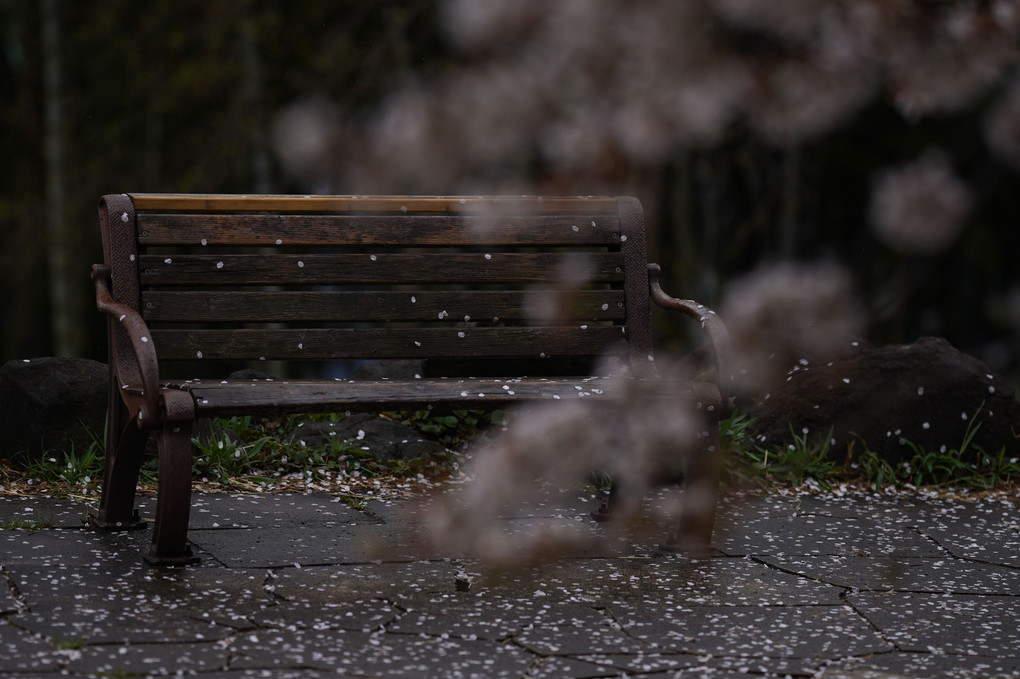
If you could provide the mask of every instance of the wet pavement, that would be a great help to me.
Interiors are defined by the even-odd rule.
[[[192,675],[211,678],[244,677],[719,677],[776,676],[846,678],[1020,676],[1020,506],[1016,503],[847,493],[842,495],[737,497],[723,501],[711,555],[696,559],[643,546],[617,553],[597,548],[535,569],[494,576],[475,561],[454,557],[423,559],[414,547],[423,530],[410,504],[371,500],[365,512],[349,508],[329,495],[195,495],[190,537],[202,561],[197,567],[159,570],[142,563],[150,531],[104,534],[82,528],[88,504],[69,500],[0,496],[0,677]],[[506,515],[503,528],[510,533],[545,523],[570,522],[594,533],[604,529],[587,518],[596,500],[577,493],[562,501]],[[145,497],[141,513],[151,516],[154,500]]]

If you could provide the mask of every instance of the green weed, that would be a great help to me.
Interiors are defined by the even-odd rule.
[[[792,443],[782,448],[771,448],[760,445],[749,436],[751,421],[746,414],[740,413],[720,424],[720,432],[726,457],[724,476],[732,483],[751,483],[755,485],[798,485],[811,478],[824,488],[829,486],[837,466],[829,458],[832,430],[818,440],[812,440],[807,432],[798,433],[791,428]]]
[[[55,647],[62,650],[80,650],[86,646],[88,640],[84,638],[72,639],[66,640],[53,638],[52,642]]]
[[[859,476],[869,485],[873,485],[875,492],[880,491],[883,486],[890,483],[894,485],[898,485],[899,474],[892,464],[864,445],[865,450],[857,466]]]
[[[899,440],[911,453],[903,462],[894,464],[868,448],[865,441],[858,439],[853,443],[865,451],[845,464],[838,464],[831,460],[831,432],[816,441],[809,440],[807,433],[798,434],[791,428],[791,443],[784,448],[762,446],[750,436],[751,421],[745,413],[739,413],[719,424],[725,456],[723,478],[731,485],[749,484],[757,486],[782,485],[796,485],[812,479],[825,489],[838,481],[846,480],[863,482],[877,491],[889,486],[938,487],[957,486],[985,490],[1020,482],[1020,459],[1007,457],[1004,447],[995,453],[974,448],[973,441],[980,426],[976,412],[959,447],[950,450],[928,451],[906,439]]]
[[[0,530],[36,530],[51,529],[55,527],[55,519],[51,516],[41,519],[35,519],[13,518],[0,525]]]
[[[1020,482],[1020,458],[1006,458],[1005,447],[1001,447],[997,453],[991,454],[979,449],[978,459],[975,469],[983,487],[988,488],[1006,484]]]
[[[40,482],[80,490],[87,490],[96,486],[102,475],[103,456],[99,447],[94,441],[85,451],[79,454],[73,444],[67,452],[60,458],[45,454],[42,458],[25,463],[25,471],[27,476]]]

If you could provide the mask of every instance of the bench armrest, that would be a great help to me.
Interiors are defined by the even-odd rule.
[[[158,362],[148,326],[135,310],[114,300],[109,288],[110,267],[101,265],[93,265],[92,276],[95,284],[97,308],[121,325],[133,355],[133,364],[127,371],[139,380],[141,388],[140,392],[133,390],[129,391],[122,385],[117,385],[126,403],[130,406],[138,406],[137,415],[139,420],[148,423],[156,422],[161,415],[159,405]],[[119,349],[119,344],[115,337],[111,337],[111,355],[110,360],[118,363],[126,358]],[[117,374],[122,379],[127,376],[121,374],[121,366],[117,364]]]
[[[731,391],[732,373],[730,368],[731,360],[731,347],[728,331],[719,316],[711,309],[694,301],[675,298],[665,293],[662,289],[659,282],[661,270],[658,264],[648,264],[649,285],[651,297],[654,303],[662,308],[680,311],[700,322],[702,327],[706,331],[713,349],[716,365],[716,383],[720,394],[722,410],[720,417],[728,417],[732,411]]]

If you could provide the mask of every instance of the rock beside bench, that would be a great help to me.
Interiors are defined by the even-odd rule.
[[[978,426],[964,459],[975,460],[977,448],[993,454],[1005,446],[1008,457],[1020,455],[1020,411],[1013,386],[977,359],[959,351],[944,339],[927,337],[910,344],[873,347],[861,343],[841,358],[821,365],[803,363],[792,368],[787,381],[758,401],[749,414],[755,419],[750,430],[759,443],[771,449],[793,443],[793,434],[815,442],[832,430],[831,460],[839,464],[845,463],[849,444],[857,456],[864,452],[864,443],[882,458],[894,463],[909,458],[915,453],[907,441],[926,451],[949,451],[960,448],[968,433]]]
[[[93,441],[92,436],[103,438],[107,406],[108,378],[107,366],[103,363],[85,359],[53,357],[7,361],[0,369],[0,412],[5,423],[4,434],[0,439],[0,459],[37,460],[46,455],[62,454],[71,450],[83,453]]]

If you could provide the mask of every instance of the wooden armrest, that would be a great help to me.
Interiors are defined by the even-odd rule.
[[[146,423],[156,422],[160,415],[159,400],[158,365],[157,357],[148,326],[135,310],[114,300],[109,289],[110,268],[106,266],[94,265],[92,269],[92,276],[95,284],[97,309],[117,321],[122,327],[133,354],[133,362],[130,368],[141,385],[141,394],[127,393],[118,385],[126,402],[141,403],[138,407],[137,415],[139,420]],[[119,346],[116,342],[110,359],[117,362],[118,373],[122,372],[120,362],[128,359],[118,350]]]
[[[663,291],[660,284],[661,269],[658,264],[648,264],[648,273],[651,298],[655,304],[663,308],[679,311],[699,321],[706,332],[712,345],[716,363],[716,381],[719,389],[723,411],[720,416],[724,418],[729,416],[732,411],[731,391],[732,373],[730,368],[731,358],[731,346],[728,332],[722,321],[713,310],[692,300],[684,300],[672,297]]]

